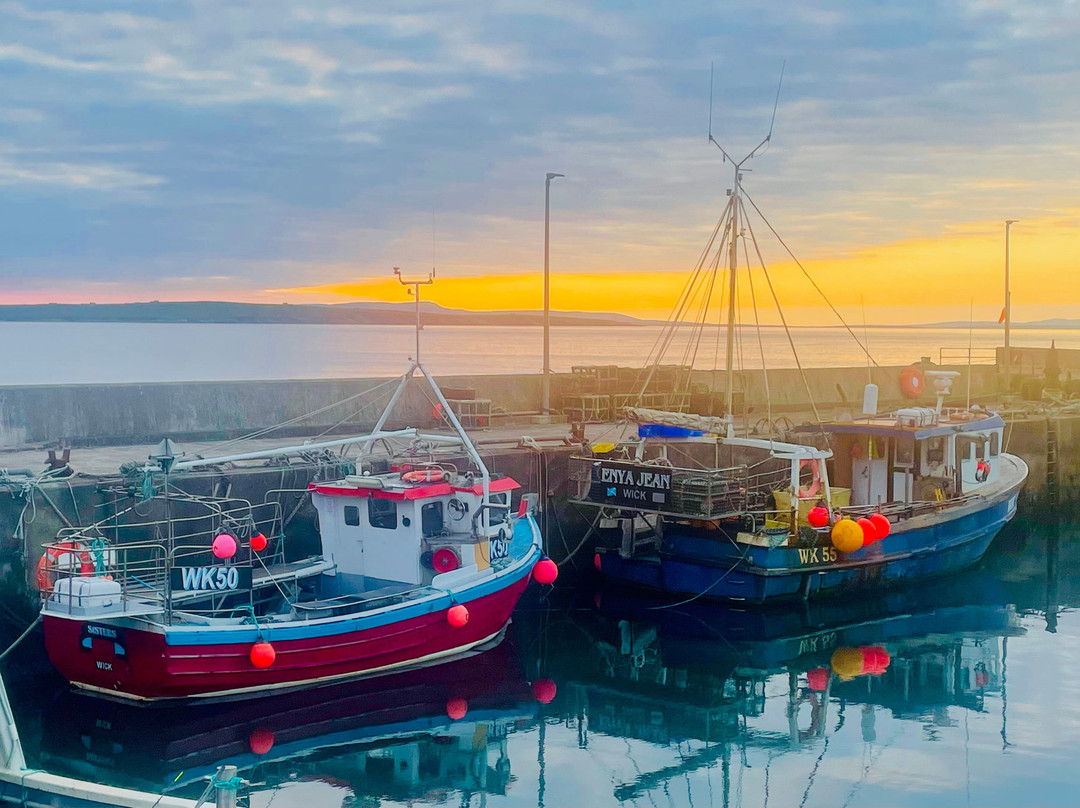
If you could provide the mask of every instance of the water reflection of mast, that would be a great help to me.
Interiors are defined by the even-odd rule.
[[[1059,603],[1058,598],[1059,570],[1058,562],[1061,524],[1061,519],[1056,519],[1047,540],[1046,554],[1047,572],[1046,617],[1046,631],[1056,634]]]

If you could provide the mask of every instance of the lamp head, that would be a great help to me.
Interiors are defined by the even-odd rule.
[[[566,175],[558,173],[547,172],[546,176],[546,180],[549,181],[555,178],[561,177],[565,177]]]

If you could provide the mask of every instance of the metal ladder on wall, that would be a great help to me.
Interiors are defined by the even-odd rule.
[[[1048,417],[1046,429],[1047,488],[1047,493],[1051,507],[1056,507],[1058,503],[1058,438],[1056,421]]]

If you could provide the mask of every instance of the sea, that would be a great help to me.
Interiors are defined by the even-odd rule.
[[[257,808],[392,806],[994,806],[1071,805],[1077,802],[1076,750],[1080,740],[1080,526],[1027,514],[1007,525],[978,569],[904,588],[763,612],[728,608],[701,600],[669,604],[602,587],[586,573],[576,587],[542,595],[532,586],[501,643],[472,657],[393,676],[247,702],[163,707],[128,705],[72,692],[48,667],[37,631],[22,642],[1,668],[29,768],[196,800],[220,764],[235,764],[245,782],[240,803]],[[4,619],[4,633],[13,636],[23,628]]]
[[[0,344],[8,345],[0,385],[69,384],[386,377],[400,374],[416,350],[416,334],[411,326],[237,324],[37,323],[0,322]],[[916,328],[882,327],[855,330],[855,336],[841,328],[791,328],[791,341],[781,327],[755,328],[744,326],[737,330],[736,367],[745,368],[777,368],[797,366],[795,356],[807,367],[859,366],[868,362],[860,341],[879,365],[905,365],[925,357],[957,363],[976,362],[993,361],[993,349],[1004,342],[1001,328]],[[542,369],[543,343],[541,327],[429,326],[421,331],[420,356],[431,373],[446,375],[536,373]],[[621,327],[552,327],[550,340],[551,370],[568,373],[574,365],[618,365],[642,368],[651,358],[664,331],[659,325]],[[677,334],[665,354],[664,364],[691,364],[703,369],[725,367],[724,329],[708,328],[692,353],[688,333]],[[1011,342],[1018,346],[1080,348],[1080,330],[1016,329]]]

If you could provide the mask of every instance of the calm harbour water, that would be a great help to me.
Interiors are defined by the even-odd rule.
[[[207,381],[395,376],[401,372],[415,349],[414,330],[406,326],[252,325],[61,323],[0,323],[0,343],[19,347],[8,352],[1,384],[69,384],[123,382]],[[542,364],[542,328],[431,326],[423,329],[422,356],[430,371],[439,374],[540,372]],[[554,327],[551,333],[551,369],[567,373],[573,365],[608,364],[642,367],[661,331],[659,326],[633,327]],[[928,355],[937,361],[940,348],[948,348],[953,362],[965,361],[969,338],[967,329],[878,328],[866,332],[871,354],[880,365],[904,365]],[[859,366],[867,360],[856,342],[842,328],[799,328],[791,332],[802,363],[811,367]],[[763,329],[760,348],[755,331],[748,328],[739,330],[740,367],[760,368],[762,348],[768,368],[796,366],[785,333],[780,328]],[[1053,338],[1059,347],[1080,348],[1080,330],[1016,330],[1012,339],[1015,345],[1048,347]],[[723,332],[711,328],[701,342],[695,364],[701,368],[723,367]],[[971,337],[976,362],[1004,340],[1000,328],[975,329]],[[682,362],[684,341],[675,340],[664,361],[669,364]]]
[[[194,798],[218,763],[236,763],[250,785],[250,806],[480,806],[579,805],[684,806],[1064,805],[1077,803],[1075,750],[1080,742],[1080,542],[1080,526],[1041,526],[1021,518],[1006,528],[979,569],[874,598],[816,603],[788,611],[742,613],[699,601],[670,609],[618,591],[583,592],[577,603],[530,598],[518,609],[508,640],[483,655],[421,671],[301,694],[238,704],[176,709],[131,707],[73,694],[49,672],[36,634],[3,668],[31,767]],[[844,679],[827,673],[832,661],[851,674],[850,648],[881,645],[889,653],[884,673]]]

